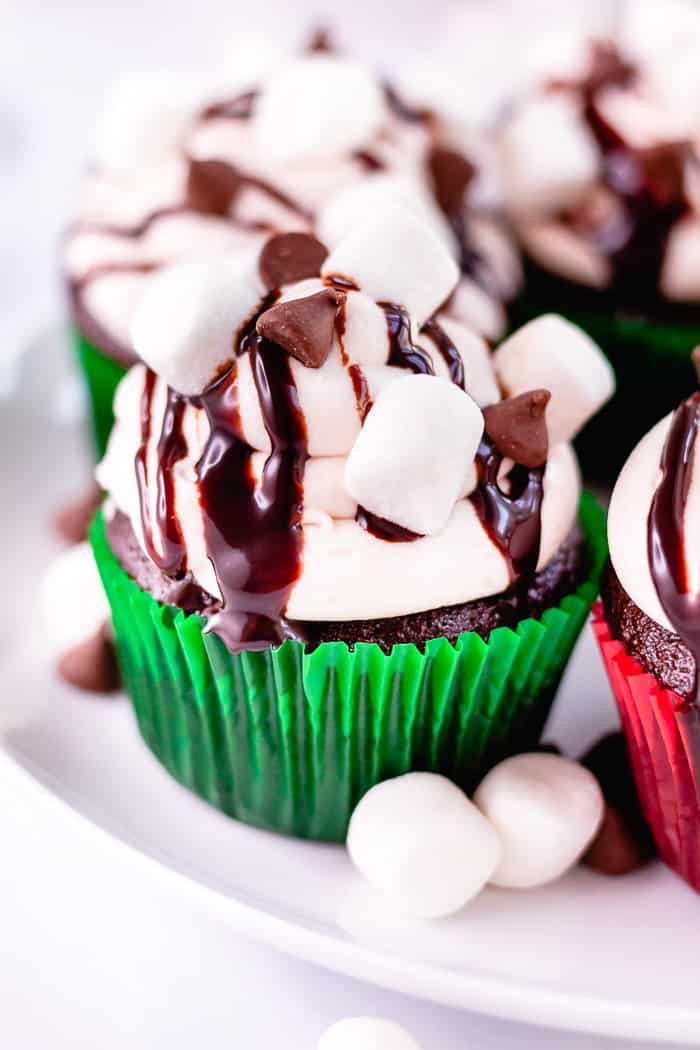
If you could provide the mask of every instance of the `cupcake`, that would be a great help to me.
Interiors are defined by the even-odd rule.
[[[678,75],[677,48],[654,60],[635,49],[625,53],[610,41],[592,44],[581,69],[543,84],[521,100],[501,131],[500,148],[508,213],[528,261],[526,291],[513,312],[518,323],[554,307],[583,328],[604,347],[617,373],[617,397],[585,432],[578,447],[587,470],[612,480],[639,437],[663,414],[679,402],[693,381],[688,352],[700,341],[700,215],[697,86],[683,106],[674,79]],[[622,432],[618,426],[621,414],[626,418]]]
[[[164,265],[259,248],[273,232],[314,232],[332,248],[362,213],[399,201],[435,227],[458,260],[462,276],[449,308],[451,316],[468,321],[489,340],[501,336],[505,323],[504,303],[516,292],[520,276],[518,256],[496,221],[475,214],[468,204],[476,169],[464,152],[463,135],[428,110],[410,107],[362,66],[339,55],[315,51],[282,63],[255,90],[211,101],[161,77],[123,86],[106,117],[99,139],[96,164],[83,181],[75,220],[65,240],[64,261],[77,349],[92,397],[96,442],[101,452],[112,424],[112,399],[116,384],[137,357],[130,335],[131,319],[150,275]]]
[[[700,650],[700,588],[698,548],[700,501],[695,458],[700,412],[700,394],[695,393],[655,426],[633,450],[617,481],[610,506],[609,525],[610,563],[603,578],[602,605],[597,612],[594,627],[616,698],[633,766],[638,791],[662,859],[700,892],[700,797],[697,790],[700,771],[700,721],[698,717],[698,657]]]
[[[459,267],[438,234],[408,209],[395,207],[357,225],[330,251],[311,234],[275,234],[258,249],[208,262],[178,264],[153,277],[136,313],[131,335],[140,360],[120,383],[115,400],[116,423],[97,477],[109,497],[92,530],[92,544],[110,603],[122,674],[145,742],[178,780],[235,818],[300,836],[341,841],[355,803],[374,783],[412,769],[438,770],[470,790],[500,758],[537,742],[558,682],[595,593],[603,552],[601,513],[581,492],[577,464],[568,440],[612,392],[611,368],[589,338],[556,316],[531,323],[491,353],[485,340],[441,309],[459,282]]]

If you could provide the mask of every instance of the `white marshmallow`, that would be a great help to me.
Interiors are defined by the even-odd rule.
[[[497,349],[493,357],[494,367],[507,396],[515,396],[536,388],[547,388],[552,396],[546,410],[546,417],[550,448],[572,439],[584,425],[614,393],[615,379],[613,370],[599,348],[583,331],[557,315],[549,314],[533,320],[518,330]]]
[[[373,513],[420,534],[430,535],[440,532],[445,526],[464,485],[467,469],[473,459],[483,432],[483,416],[475,402],[449,380],[425,375],[408,375],[391,384],[379,395],[362,428],[348,457],[345,473],[345,487],[358,503]]]
[[[700,219],[690,216],[676,224],[672,230],[668,241],[660,281],[660,290],[669,300],[693,302],[700,299]]]
[[[313,54],[305,56],[287,64],[269,80],[256,104],[255,117],[255,132],[259,151],[264,163],[283,165],[313,158],[323,158],[351,152],[370,142],[386,118],[386,107],[379,84],[362,65],[334,55]]]
[[[582,235],[563,222],[544,220],[519,222],[518,229],[520,240],[527,254],[542,267],[566,279],[595,288],[603,289],[609,284],[612,276],[612,268],[608,258]]]
[[[317,1050],[420,1050],[419,1046],[403,1028],[394,1022],[383,1018],[366,1017],[346,1018],[334,1024],[324,1033],[318,1044]]]
[[[496,829],[503,846],[502,858],[490,880],[492,884],[506,888],[523,889],[539,886],[558,878],[576,863],[594,837],[602,819],[604,807],[602,792],[594,776],[583,766],[566,758],[545,753],[516,755],[500,763],[485,778],[474,796],[475,803]]]
[[[177,150],[182,142],[191,119],[196,111],[199,93],[195,86],[180,76],[162,71],[134,73],[117,83],[98,129],[96,144],[96,158],[101,165],[113,171],[128,173],[158,162]]]
[[[246,253],[207,262],[182,263],[163,269],[152,277],[136,311],[131,330],[133,347],[138,356],[174,389],[185,395],[199,395],[234,356],[236,334],[253,314],[261,298],[262,290],[252,257]]]
[[[438,234],[425,223],[404,208],[397,206],[357,227],[340,242],[327,258],[322,269],[322,276],[341,276],[350,280],[375,300],[394,302],[407,309],[416,325],[420,326],[448,297],[459,279],[458,267]]]
[[[85,542],[67,549],[53,561],[46,572],[40,588],[40,613],[44,628],[43,636],[51,657],[57,659],[92,638],[110,619],[110,610],[89,543]]]
[[[365,795],[354,811],[348,831],[347,846],[352,861],[369,883],[386,895],[387,899],[398,911],[420,918],[435,918],[456,912],[479,892],[490,878],[500,861],[501,848],[497,833],[463,792],[448,779],[433,773],[413,772],[378,784]]]
[[[388,359],[390,348],[386,315],[373,299],[360,292],[348,292],[345,304],[345,328],[343,336],[343,346],[350,361],[364,365],[385,365]]]
[[[508,206],[516,212],[550,214],[557,209],[574,205],[595,179],[599,168],[599,157],[596,143],[585,125],[575,102],[563,95],[551,94],[528,102],[519,109],[504,130],[501,142],[504,190]]]
[[[332,195],[319,212],[317,222],[318,237],[326,244],[333,247],[371,216],[378,215],[388,208],[392,209],[398,205],[434,227],[444,238],[447,244],[451,243],[451,233],[443,217],[426,191],[416,179],[393,173],[380,173],[353,182]]]

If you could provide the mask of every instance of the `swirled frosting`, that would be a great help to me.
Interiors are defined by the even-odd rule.
[[[152,278],[131,332],[142,363],[132,367],[118,389],[115,404],[116,425],[97,477],[110,496],[109,506],[128,517],[143,552],[167,575],[189,574],[222,607],[211,622],[231,646],[280,639],[279,622],[371,619],[411,613],[497,594],[548,563],[573,528],[577,515],[580,476],[568,440],[613,390],[602,354],[579,330],[554,317],[531,323],[491,354],[482,337],[438,309],[460,277],[458,268],[431,225],[399,208],[391,218],[356,228],[330,252],[311,237],[276,236],[258,251],[207,264],[173,266]],[[274,288],[264,278],[286,270],[298,278]],[[544,370],[552,378],[551,391],[534,391]],[[547,450],[545,410],[555,425]]]
[[[84,179],[75,220],[65,240],[64,260],[75,321],[84,334],[102,350],[126,362],[134,359],[129,333],[132,317],[150,274],[165,264],[260,247],[270,233],[315,230],[331,248],[358,219],[399,201],[431,221],[461,265],[462,277],[449,308],[452,316],[467,321],[488,339],[499,337],[506,323],[502,304],[516,292],[520,277],[517,257],[507,236],[494,220],[473,213],[467,202],[474,169],[463,153],[455,131],[430,111],[408,107],[357,63],[330,53],[311,53],[282,64],[253,91],[205,103],[164,84],[131,91],[127,85],[101,131],[97,166]]]
[[[613,294],[623,302],[647,304],[657,298],[678,303],[700,301],[700,196],[698,192],[700,120],[696,99],[700,86],[694,54],[674,48],[652,58],[630,44],[626,52],[610,42],[592,44],[586,65],[576,76],[549,81],[523,98],[504,127],[500,141],[507,203],[518,235],[528,255],[541,267],[570,281]]]

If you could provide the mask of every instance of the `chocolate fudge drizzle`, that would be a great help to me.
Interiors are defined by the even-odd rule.
[[[303,539],[302,522],[304,466],[308,455],[306,426],[287,354],[281,348],[258,335],[255,329],[258,314],[245,328],[238,342],[237,355],[248,353],[258,398],[271,449],[258,486],[252,471],[252,448],[243,440],[238,399],[236,363],[199,399],[212,428],[197,470],[208,552],[223,596],[223,606],[209,619],[208,628],[220,636],[231,651],[263,648],[297,635],[283,615],[293,585],[301,571]]]
[[[497,450],[489,437],[484,435],[477,453],[478,485],[469,497],[487,533],[506,561],[512,585],[518,585],[521,581],[526,582],[535,575],[540,550],[544,466],[530,469],[515,464],[508,474],[509,492],[504,491],[499,482],[498,476],[504,457]]]
[[[700,699],[700,677],[697,670],[700,665],[700,594],[691,590],[685,542],[685,514],[696,454],[698,431],[700,424],[700,393],[696,393],[682,404],[675,412],[661,457],[662,478],[654,494],[647,522],[647,549],[652,579],[661,604],[675,631],[686,644],[694,657],[696,665],[694,690],[696,705]]]
[[[416,374],[423,374],[434,375],[434,369],[429,354],[419,346],[412,343],[410,317],[405,308],[393,303],[381,302],[377,303],[384,312],[386,318],[390,350],[388,360],[389,365],[410,370]]]
[[[187,569],[187,557],[180,524],[176,512],[174,466],[187,455],[187,447],[182,428],[186,400],[169,388],[156,455],[156,511],[154,520],[148,499],[149,480],[148,459],[148,448],[152,432],[152,410],[156,379],[155,373],[147,369],[141,403],[141,443],[135,458],[135,469],[139,494],[142,528],[147,551],[153,562],[167,575],[175,579],[182,579]]]
[[[607,255],[613,268],[611,291],[631,302],[658,295],[660,277],[668,240],[673,226],[691,210],[685,190],[685,167],[694,157],[692,146],[688,141],[665,142],[648,148],[634,148],[606,121],[598,106],[598,93],[609,86],[626,87],[634,83],[638,73],[633,65],[625,60],[613,43],[598,42],[592,46],[589,74],[577,87],[583,102],[583,116],[601,152],[601,179],[620,204],[607,220],[586,229],[585,210],[582,216],[584,231],[599,249]],[[553,87],[567,87],[561,83]]]
[[[436,347],[447,367],[449,376],[452,382],[464,390],[465,386],[465,380],[464,365],[460,352],[435,317],[431,317],[423,325],[421,331],[429,337]]]

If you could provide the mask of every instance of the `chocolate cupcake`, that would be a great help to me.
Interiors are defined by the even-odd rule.
[[[611,481],[642,434],[664,413],[675,406],[693,382],[688,353],[700,340],[700,175],[695,104],[697,89],[684,102],[676,84],[678,48],[655,57],[630,46],[626,51],[609,41],[592,44],[582,69],[543,84],[520,102],[503,128],[501,146],[507,202],[513,225],[528,260],[526,291],[514,310],[517,323],[554,308],[585,329],[604,348],[617,372],[617,396],[583,434],[578,445],[586,470]]]
[[[697,524],[700,507],[696,460],[696,444],[700,415],[700,394],[694,394],[648,433],[629,457],[613,492],[609,518],[610,563],[603,582],[603,602],[594,626],[619,708],[641,800],[663,860],[700,892],[700,721],[698,717],[698,656],[700,652],[700,589]]]
[[[177,779],[235,818],[302,836],[342,840],[355,802],[377,781],[413,769],[438,769],[469,789],[502,757],[536,744],[559,679],[594,596],[602,557],[601,515],[590,498],[581,500],[577,464],[568,441],[611,391],[610,367],[590,339],[557,317],[534,322],[491,353],[485,341],[440,309],[459,280],[459,268],[437,233],[406,209],[396,207],[355,227],[329,252],[312,236],[275,235],[258,250],[213,262],[181,264],[159,273],[140,304],[133,328],[135,349],[144,363],[133,366],[116,391],[116,423],[97,475],[109,498],[91,536],[110,604],[123,676],[146,742]]]
[[[408,106],[363,67],[338,55],[315,51],[283,64],[255,89],[227,98],[207,100],[174,82],[148,81],[144,86],[124,85],[104,121],[95,168],[85,177],[75,220],[65,241],[64,261],[78,353],[92,394],[96,439],[101,452],[112,424],[112,398],[116,384],[136,358],[130,327],[134,312],[152,272],[175,261],[191,261],[260,247],[272,233],[313,231],[332,248],[361,215],[399,201],[439,231],[460,265],[463,276],[449,306],[450,316],[469,322],[490,340],[501,336],[505,324],[504,303],[517,291],[520,275],[518,258],[505,234],[493,220],[473,214],[467,203],[475,170],[453,129],[432,112]]]

